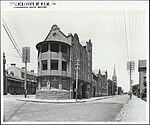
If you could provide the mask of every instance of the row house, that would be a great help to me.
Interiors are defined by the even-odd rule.
[[[18,94],[24,94],[24,81],[25,81],[24,77],[25,73],[25,69],[24,67],[20,68],[15,65],[17,64],[11,64],[11,66],[7,69],[6,74],[6,82],[4,83],[6,87],[5,88],[6,93],[13,94],[11,95]],[[32,71],[27,71],[27,93],[30,94],[35,94],[36,92],[37,84],[36,75],[38,74],[34,73],[34,70],[30,70]]]

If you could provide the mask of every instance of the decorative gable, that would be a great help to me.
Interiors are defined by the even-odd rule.
[[[44,41],[57,41],[65,43],[71,45],[71,39],[72,41],[71,36],[70,34],[70,36],[66,36],[61,32],[59,27],[57,25],[53,25],[51,28],[50,32]]]

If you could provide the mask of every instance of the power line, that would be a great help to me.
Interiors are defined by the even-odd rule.
[[[22,58],[22,55],[20,50],[19,49],[19,48],[16,43],[7,25],[4,20],[3,18],[4,25],[3,23],[3,26],[7,34],[15,48],[20,57]]]
[[[127,50],[127,55],[129,61],[129,54],[128,43],[127,30],[126,25],[126,21],[125,10],[124,12],[124,21],[125,33],[126,44]]]
[[[105,11],[104,14],[106,18],[108,25],[113,37],[114,37],[114,40],[116,40],[115,33],[114,35],[113,30],[110,23],[109,22],[109,18],[108,20],[109,16],[107,19],[107,13]]]
[[[21,24],[21,22],[19,18],[16,14],[15,12],[14,14],[16,18],[17,23],[19,27],[20,33],[25,43],[26,43],[26,38],[27,40],[26,35]]]
[[[20,53],[21,55],[21,52],[16,42],[15,41],[15,40],[8,27],[5,21],[4,20],[3,18],[4,25],[5,23],[5,28],[6,28],[13,41],[13,42]]]
[[[123,22],[122,17],[122,13],[121,12],[117,14],[117,15],[119,22],[118,24],[120,29],[121,37],[123,39],[119,40],[122,41],[123,45],[125,41],[124,38],[124,34],[123,29],[122,25],[123,27],[122,22]],[[125,51],[124,45],[122,46],[124,49]]]

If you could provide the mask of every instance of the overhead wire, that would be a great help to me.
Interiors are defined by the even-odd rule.
[[[127,26],[126,21],[126,15],[124,10],[124,22],[125,34],[125,38],[127,50],[127,56],[129,61],[129,54],[128,41],[127,31],[127,27],[126,24]]]
[[[119,13],[118,11],[117,18],[119,23],[118,24],[120,31],[120,38],[121,36],[120,42],[122,42],[122,46],[123,50],[125,50],[126,51],[124,47],[124,42],[125,42],[124,38],[124,34],[122,24],[123,20],[122,19],[122,11],[120,11]]]
[[[14,13],[17,23],[18,24],[20,33],[22,37],[23,42],[26,43],[26,42],[27,38],[26,40],[26,35],[22,26],[21,23],[19,16],[16,15],[16,13]]]
[[[5,21],[3,20],[5,19],[2,19],[4,23],[3,26],[7,34],[15,48],[20,57],[22,58],[22,54],[20,50],[13,37]]]
[[[118,11],[113,11],[112,14],[112,18],[114,21],[113,20],[114,26],[115,30],[116,28],[115,32],[118,39],[117,40],[119,44],[121,37],[121,33],[120,35],[118,23],[119,19],[118,21],[117,18]]]
[[[13,27],[13,32],[14,34],[17,33],[17,35],[15,35],[15,38],[18,40],[16,41],[21,41],[22,39],[22,38],[19,31],[18,32],[18,28],[16,24],[17,24],[15,20],[14,14],[11,12],[9,12],[7,18],[8,16],[8,20],[12,23],[9,24],[12,24],[14,28]],[[12,16],[13,16],[13,17],[12,18]],[[17,37],[16,38],[16,36],[17,36]]]
[[[15,41],[15,40],[11,32],[12,31],[10,31],[8,26],[4,20],[5,19],[2,19],[5,26],[13,41],[19,52],[21,53],[21,52],[16,42]]]
[[[108,26],[114,39],[115,40],[116,40],[115,33],[114,35],[113,30],[110,23],[109,24],[109,20],[107,16],[107,12],[104,11],[104,15],[108,24]]]
[[[117,36],[115,30],[116,32],[115,27],[115,26],[113,22],[115,22],[112,17],[112,13],[110,11],[110,15],[108,12],[110,22],[113,30],[114,35],[116,39],[117,42]]]

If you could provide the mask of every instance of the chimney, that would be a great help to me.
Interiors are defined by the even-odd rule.
[[[68,36],[72,36],[72,33],[68,33]]]
[[[34,73],[34,70],[30,70],[31,73]]]
[[[11,66],[16,66],[16,64],[14,63],[12,63]]]

